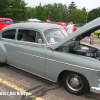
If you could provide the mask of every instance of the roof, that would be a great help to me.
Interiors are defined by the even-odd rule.
[[[36,23],[30,22],[28,23],[21,23],[13,24],[8,26],[3,29],[4,30],[9,28],[10,29],[15,28],[19,28],[32,29],[37,29],[41,31],[44,31],[45,29],[58,28],[64,28],[62,26],[54,24],[48,23]]]
[[[0,18],[0,20],[11,20],[13,19],[7,18]]]

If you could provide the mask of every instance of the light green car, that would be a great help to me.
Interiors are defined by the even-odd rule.
[[[99,39],[100,37],[100,29],[95,31],[94,30],[93,34],[98,36]]]
[[[98,18],[82,27],[76,31],[69,35],[67,35],[67,33],[63,27],[59,25],[47,23],[24,23],[14,24],[6,27],[0,31],[0,60],[1,64],[6,63],[13,66],[44,78],[54,82],[58,82],[60,79],[68,92],[78,95],[90,90],[91,92],[100,93],[100,47],[92,45],[82,44],[80,42],[81,40],[96,30],[100,27],[100,18]]]

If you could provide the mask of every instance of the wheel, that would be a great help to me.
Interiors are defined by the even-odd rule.
[[[98,38],[100,38],[100,32],[98,35]]]
[[[88,83],[86,79],[83,75],[82,75],[78,73],[72,72],[68,72],[64,74],[63,77],[63,84],[66,90],[71,93],[77,95],[84,94],[82,93],[86,92],[87,89],[88,91],[89,87]]]

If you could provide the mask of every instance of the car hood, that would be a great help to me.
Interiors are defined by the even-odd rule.
[[[92,33],[99,28],[100,28],[100,17],[90,22],[77,30],[72,33],[71,34],[60,41],[52,45],[50,45],[50,48],[54,50],[55,49],[62,45],[66,44],[67,42],[73,40],[71,39],[75,39],[75,41],[79,41],[86,37],[87,36]]]

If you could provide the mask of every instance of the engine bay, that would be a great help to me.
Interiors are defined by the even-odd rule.
[[[90,57],[96,59],[100,61],[100,50],[98,50],[98,49],[88,45],[82,44],[78,41],[72,41],[70,42],[65,44],[56,49],[56,51],[63,52],[70,53],[83,56]]]

